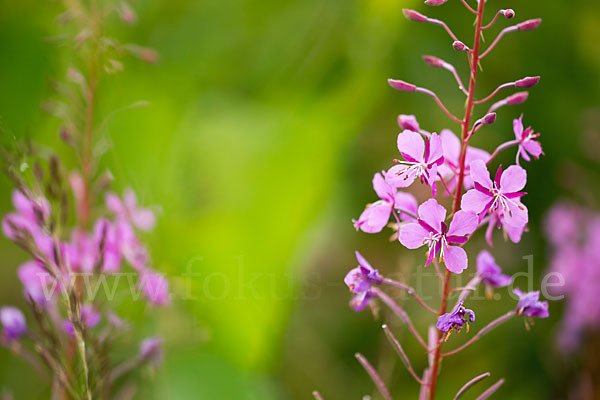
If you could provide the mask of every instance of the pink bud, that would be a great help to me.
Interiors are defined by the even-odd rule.
[[[412,21],[417,22],[427,22],[428,20],[429,19],[425,16],[421,14],[416,11],[409,9],[403,9],[403,12],[406,18]]]
[[[481,120],[482,124],[488,125],[494,123],[496,119],[496,113],[494,113],[493,112],[485,115]]]
[[[517,105],[522,103],[526,101],[528,97],[529,92],[523,91],[525,92],[518,92],[506,98],[506,103],[510,105]]]
[[[527,77],[516,81],[515,84],[516,87],[525,88],[529,88],[534,86],[538,84],[540,78],[541,77],[538,76],[534,77]]]
[[[406,115],[402,114],[398,116],[398,123],[399,127],[403,130],[409,130],[414,132],[418,132],[420,129],[420,127],[414,115]]]
[[[444,61],[436,57],[425,55],[424,57],[423,55],[423,60],[429,65],[433,67],[437,67],[439,68],[444,66]]]
[[[433,6],[439,6],[447,2],[447,0],[426,0],[425,3],[426,5]]]
[[[538,19],[534,19],[528,20],[517,25],[517,29],[525,31],[536,29],[540,24],[542,20],[539,17]]]
[[[514,17],[515,15],[515,13],[513,9],[504,9],[506,10],[501,10],[502,14],[506,17],[504,18],[510,19]]]
[[[452,45],[453,49],[456,51],[465,51],[469,49],[463,42],[459,41],[454,41]]]
[[[411,92],[415,92],[416,90],[416,86],[408,83],[401,80],[398,80],[388,79],[388,82],[391,87],[397,90],[402,91]]]

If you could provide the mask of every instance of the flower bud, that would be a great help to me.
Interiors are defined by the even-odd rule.
[[[453,49],[456,51],[464,51],[469,50],[468,46],[466,46],[463,42],[459,41],[454,41],[452,45]]]
[[[481,120],[482,124],[487,125],[493,124],[496,120],[496,113],[492,112],[485,115]]]
[[[528,97],[529,92],[523,91],[525,92],[519,92],[512,95],[507,98],[506,99],[507,104],[512,105],[517,105],[522,103],[526,101]]]
[[[26,334],[27,330],[25,319],[22,313],[18,308],[10,306],[5,306],[0,309],[0,321],[2,325],[3,330],[2,331],[5,338],[10,341],[17,340],[21,337]]]
[[[424,57],[423,55],[423,60],[430,66],[439,68],[443,67],[444,63],[444,61],[436,57],[425,55]]]
[[[513,9],[504,9],[506,10],[501,10],[501,12],[504,16],[505,18],[510,19],[514,17],[515,15],[515,13]]]
[[[408,9],[403,9],[403,13],[407,19],[408,19],[415,22],[427,22],[428,18],[414,10]]]
[[[155,366],[159,366],[162,360],[162,347],[163,339],[156,337],[151,337],[145,339],[140,343],[139,356],[141,360],[154,364]]]
[[[446,0],[426,0],[425,3],[426,5],[433,6],[438,6],[442,5],[448,1]]]
[[[527,77],[516,81],[515,84],[516,87],[525,88],[529,88],[534,86],[538,84],[540,78],[541,77],[538,76],[534,77]]]
[[[398,123],[399,127],[403,130],[409,130],[414,132],[418,132],[420,129],[420,127],[414,115],[406,115],[402,114],[398,116]]]
[[[388,84],[393,88],[399,91],[414,92],[416,91],[416,86],[408,83],[401,80],[398,80],[388,79]]]
[[[517,25],[518,30],[526,31],[536,29],[540,24],[542,20],[540,18],[536,19],[533,19],[525,21]]]

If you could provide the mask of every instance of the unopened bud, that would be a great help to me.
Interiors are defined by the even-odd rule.
[[[407,19],[408,19],[415,22],[427,22],[428,18],[425,16],[421,14],[416,11],[409,9],[403,9],[403,13]]]
[[[512,9],[504,9],[506,10],[501,10],[501,12],[504,16],[505,18],[510,19],[514,17],[515,15],[515,11]]]
[[[442,5],[448,1],[446,0],[426,0],[425,3],[426,5],[433,6],[438,6]]]
[[[429,65],[431,66],[440,68],[444,66],[444,61],[436,57],[425,55],[424,57],[423,55],[423,60]]]
[[[123,2],[120,7],[119,12],[121,18],[123,22],[129,25],[134,25],[137,21],[137,16],[133,9],[131,8],[127,2]]]
[[[420,129],[420,127],[414,115],[408,115],[400,114],[397,119],[399,127],[403,130],[409,130],[414,132],[418,132]]]
[[[524,31],[536,29],[540,24],[542,20],[539,18],[537,19],[533,19],[525,21],[517,25],[517,28]]]
[[[519,80],[515,82],[515,86],[517,87],[524,88],[529,88],[534,86],[538,84],[540,78],[541,77],[538,76],[534,77],[527,77]]]
[[[496,120],[496,113],[492,112],[485,115],[481,120],[482,124],[487,125],[493,124]]]
[[[416,86],[408,83],[401,80],[388,79],[388,84],[393,88],[400,91],[411,92],[415,92],[416,90]]]
[[[506,103],[510,105],[517,105],[522,103],[526,101],[528,97],[529,93],[525,91],[523,92],[518,92],[506,98]]]
[[[453,49],[456,51],[464,51],[469,50],[468,46],[466,46],[463,42],[459,41],[454,41],[452,45]]]

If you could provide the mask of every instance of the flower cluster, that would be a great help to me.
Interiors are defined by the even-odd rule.
[[[123,52],[129,52],[146,61],[155,61],[156,53],[135,45],[121,45],[116,39],[103,36],[102,24],[108,10],[100,10],[93,4],[88,8],[67,9],[69,23],[76,24],[80,33],[74,38],[79,53],[86,58],[79,63],[89,69],[83,73],[73,68],[69,69],[66,83],[57,86],[57,95],[61,97],[62,111],[56,114],[54,106],[58,102],[48,101],[43,108],[62,117],[60,138],[73,148],[80,163],[69,168],[60,163],[58,156],[41,157],[32,145],[22,154],[14,154],[7,169],[16,186],[12,194],[14,210],[2,218],[2,230],[5,236],[23,249],[30,258],[18,268],[17,275],[23,287],[23,295],[30,310],[27,314],[12,306],[0,307],[2,334],[0,343],[32,364],[42,377],[52,382],[51,398],[85,399],[117,397],[121,385],[133,386],[124,376],[136,368],[146,365],[158,367],[162,358],[162,339],[153,337],[141,341],[139,352],[126,359],[109,354],[114,339],[130,327],[110,308],[121,276],[126,276],[133,300],[141,295],[151,307],[169,305],[169,284],[165,277],[152,268],[150,253],[143,243],[142,236],[154,228],[156,222],[153,210],[139,205],[135,191],[127,188],[121,196],[109,191],[112,175],[108,172],[98,173],[96,139],[97,129],[94,116],[95,95],[100,71],[114,73],[123,68],[114,57]],[[136,22],[133,10],[123,1],[123,5],[109,10],[119,14],[126,23]],[[80,4],[66,2],[69,7]],[[110,289],[109,278],[114,280]]]
[[[595,298],[600,286],[600,257],[598,251],[600,244],[600,213],[571,203],[557,203],[549,212],[545,221],[545,230],[546,236],[551,246],[550,261],[550,272],[560,279],[559,281],[549,281],[553,296],[565,295],[566,301],[564,315],[557,338],[560,349],[566,353],[571,353],[580,347],[586,339],[586,334],[597,331],[600,326],[600,307],[597,302],[589,300]]]
[[[463,306],[469,294],[483,283],[489,295],[494,288],[507,287],[513,279],[504,274],[489,251],[481,250],[477,257],[477,273],[465,288],[451,288],[451,279],[454,274],[462,274],[471,265],[467,251],[472,237],[482,231],[491,248],[494,229],[501,229],[513,243],[519,243],[529,221],[524,191],[528,176],[520,161],[530,161],[544,154],[536,132],[530,127],[524,129],[522,116],[513,120],[513,132],[505,136],[512,137],[491,152],[470,145],[471,138],[496,122],[498,111],[507,106],[520,104],[528,98],[528,92],[518,92],[493,103],[479,118],[474,115],[475,106],[490,102],[500,92],[510,88],[528,89],[538,84],[539,76],[521,78],[500,85],[488,96],[476,100],[475,91],[480,64],[507,33],[532,30],[540,26],[541,20],[533,19],[504,28],[485,50],[481,49],[483,32],[493,26],[500,16],[510,20],[516,13],[509,9],[500,9],[488,24],[483,23],[486,2],[480,0],[474,8],[465,0],[461,0],[467,11],[475,15],[475,40],[472,48],[461,42],[445,22],[413,10],[404,10],[404,15],[411,21],[441,26],[451,36],[453,49],[466,55],[470,70],[469,83],[464,84],[453,64],[432,56],[422,57],[428,65],[450,72],[458,84],[458,88],[466,97],[464,117],[458,117],[449,110],[434,91],[402,80],[388,79],[389,86],[398,91],[423,94],[432,98],[444,114],[461,127],[458,137],[450,128],[438,133],[425,130],[414,115],[402,114],[397,119],[400,130],[396,143],[400,156],[388,170],[375,174],[372,185],[380,200],[367,206],[358,219],[353,221],[355,229],[372,234],[381,232],[392,218],[395,223],[388,225],[397,231],[392,237],[407,249],[426,248],[423,265],[434,265],[443,290],[439,308],[435,309],[424,303],[412,287],[385,277],[371,267],[357,251],[358,265],[347,274],[345,283],[355,295],[350,304],[357,311],[363,310],[372,300],[381,300],[401,319],[429,354],[429,365],[421,377],[416,375],[399,343],[386,326],[386,334],[413,376],[421,385],[421,398],[434,399],[441,359],[462,350],[493,328],[514,316],[546,318],[548,314],[548,303],[539,300],[539,292],[522,293],[518,288],[514,293],[520,298],[516,307],[487,325],[467,343],[450,352],[442,352],[444,341],[452,331],[461,331],[463,325],[475,322],[475,312]],[[386,285],[403,290],[420,303],[425,310],[436,315],[435,329],[431,326],[428,343],[424,341],[401,306],[382,290]],[[386,386],[363,356],[356,356],[369,373],[385,398],[391,398]],[[515,164],[504,167],[497,163],[497,155],[511,148],[516,148]],[[419,184],[426,185],[429,198],[419,202],[407,189]],[[452,311],[447,312],[450,294],[458,290],[459,296]],[[428,0],[424,3],[431,6],[441,6],[447,1]],[[487,391],[494,391],[500,382]]]

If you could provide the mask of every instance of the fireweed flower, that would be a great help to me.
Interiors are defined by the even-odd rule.
[[[47,305],[55,300],[62,286],[48,273],[40,262],[36,260],[31,260],[21,265],[18,269],[17,275],[24,288],[23,294],[27,301],[32,301],[41,308],[45,308]]]
[[[344,279],[345,284],[349,287],[350,291],[357,295],[352,299],[351,304],[352,308],[356,311],[360,311],[365,308],[369,301],[373,296],[369,291],[372,286],[381,284],[384,280],[375,268],[374,270],[365,258],[357,251],[355,253],[358,263],[357,267],[348,272]]]
[[[5,306],[0,309],[0,321],[2,325],[2,333],[6,340],[11,341],[17,340],[27,333],[27,328],[25,318],[22,312],[18,308],[10,306]]]
[[[454,310],[450,313],[446,313],[440,316],[436,324],[436,328],[441,331],[448,333],[452,330],[454,330],[459,333],[465,323],[468,331],[469,322],[475,322],[475,315],[473,311],[469,309],[466,309],[463,305],[464,301],[460,300]]]
[[[528,221],[528,216],[527,209],[519,200],[525,193],[519,191],[525,187],[527,178],[526,171],[519,166],[514,165],[509,167],[503,173],[501,165],[498,169],[493,183],[484,162],[480,160],[475,160],[470,165],[471,176],[474,182],[474,187],[462,196],[461,206],[463,210],[472,211],[478,214],[481,222],[488,211],[491,213],[496,212],[498,219],[513,227],[524,227]]]
[[[398,135],[397,144],[399,150],[405,161],[394,160],[400,164],[390,168],[385,175],[386,182],[390,185],[396,188],[402,188],[410,186],[417,179],[431,187],[432,191],[432,197],[435,196],[436,186],[437,169],[443,162],[442,144],[439,135],[434,133],[424,139],[421,134],[408,130],[406,130]]]
[[[25,194],[20,190],[14,190],[12,196],[12,201],[16,212],[8,214],[3,218],[2,226],[5,236],[12,240],[16,240],[22,233],[26,233],[32,236],[36,236],[36,234],[40,233],[44,225],[48,219],[51,211],[49,201],[43,197],[39,197],[34,200],[34,196],[28,192]]]
[[[150,337],[143,340],[140,344],[139,353],[139,357],[143,362],[147,362],[153,364],[156,368],[161,364],[163,355],[162,348],[163,343],[163,339],[158,337]]]
[[[478,254],[476,262],[477,266],[477,274],[481,282],[485,284],[488,294],[491,294],[492,288],[504,287],[508,285],[512,282],[512,278],[510,276],[502,274],[501,268],[496,263],[494,258],[487,250],[483,250]]]
[[[513,291],[519,298],[516,311],[519,315],[523,315],[531,317],[546,318],[549,316],[548,307],[547,301],[539,301],[540,291],[534,291],[523,293],[518,287]]]
[[[169,304],[169,284],[166,278],[157,272],[151,270],[147,270],[142,272],[139,283],[143,294],[153,305],[162,306]]]
[[[373,187],[375,191],[380,198],[380,200],[368,205],[360,216],[358,220],[353,220],[354,227],[368,233],[376,233],[381,231],[389,221],[390,216],[394,209],[400,210],[399,217],[403,221],[411,218],[409,214],[401,212],[401,210],[407,211],[415,215],[417,207],[417,201],[411,194],[399,191],[387,183],[380,173],[376,173],[373,179]]]
[[[403,131],[407,130],[415,132],[419,132],[420,131],[420,127],[418,122],[415,116],[413,115],[409,115],[401,114],[400,116],[399,114],[397,121],[399,126]]]
[[[449,191],[454,191],[458,180],[456,171],[459,171],[459,161],[461,149],[461,144],[459,139],[450,129],[445,129],[441,131],[440,136],[443,150],[444,162],[437,170],[446,184]],[[491,155],[486,151],[472,146],[468,146],[466,151],[465,160],[465,164],[464,189],[471,189],[473,186],[473,182],[470,176],[470,168],[468,167],[472,161],[479,160],[487,161]]]
[[[524,129],[522,121],[523,116],[521,114],[521,117],[513,120],[513,127],[516,140],[519,142],[519,146],[516,158],[516,163],[519,164],[519,159],[521,155],[525,161],[530,161],[532,156],[537,159],[544,154],[540,142],[533,140],[540,136],[540,133],[535,133],[531,127]]]
[[[90,329],[94,327],[99,323],[101,318],[100,315],[93,305],[89,304],[85,304],[81,306],[80,315],[81,321],[86,328]],[[70,335],[68,336],[74,337],[74,330],[73,326],[70,321],[64,319],[63,324],[63,329]]]
[[[404,246],[410,249],[415,249],[424,245],[428,246],[426,265],[429,265],[439,254],[440,260],[444,261],[447,269],[458,274],[467,268],[468,261],[466,251],[457,245],[466,243],[469,235],[473,233],[477,227],[477,217],[475,213],[470,211],[458,211],[454,216],[448,227],[444,221],[446,216],[446,209],[433,198],[423,203],[418,210],[419,220],[415,223],[410,223],[401,228],[399,240]]]

